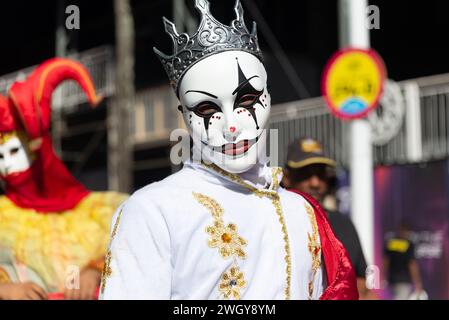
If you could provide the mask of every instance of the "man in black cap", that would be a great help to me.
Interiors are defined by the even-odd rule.
[[[335,161],[326,156],[320,143],[314,139],[308,138],[301,138],[293,141],[289,146],[287,156],[287,163],[284,171],[283,186],[288,189],[295,189],[308,194],[315,198],[320,204],[326,210],[330,224],[337,238],[342,242],[350,256],[357,278],[357,282],[360,298],[363,299],[374,298],[373,293],[366,288],[365,281],[365,274],[367,267],[358,235],[354,226],[350,219],[346,216],[338,212],[335,207],[331,208],[325,203],[325,199],[331,194],[330,190],[335,186],[335,169],[336,165]]]

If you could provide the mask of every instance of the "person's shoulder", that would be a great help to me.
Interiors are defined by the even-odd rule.
[[[286,200],[287,201],[291,201],[296,202],[299,204],[304,204],[309,203],[301,193],[291,189],[286,189],[282,187],[280,187],[278,192],[282,198]]]
[[[196,173],[192,170],[188,168],[184,168],[179,171],[163,179],[163,180],[151,183],[135,191],[122,205],[122,209],[127,215],[133,212],[139,212],[139,215],[148,214],[155,215],[157,212],[162,213],[183,199],[183,197],[191,194],[191,190],[194,189],[196,184],[200,183],[197,178]]]
[[[279,192],[280,197],[282,202],[286,204],[290,208],[295,208],[295,214],[297,215],[301,212],[306,219],[317,219],[314,217],[323,215],[323,212],[318,203],[315,202],[312,198],[308,198],[305,194],[293,189],[286,189],[282,188]]]
[[[150,199],[157,200],[162,198],[166,198],[176,194],[178,195],[187,189],[191,189],[198,179],[196,179],[194,170],[188,168],[184,168],[179,171],[168,176],[162,180],[155,182],[149,184],[135,191],[129,199],[136,200],[146,200]]]

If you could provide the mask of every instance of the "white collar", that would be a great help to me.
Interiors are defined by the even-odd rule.
[[[188,160],[184,163],[185,166],[201,172],[207,172],[214,180],[216,182],[224,184],[224,181],[233,185],[238,185],[255,192],[260,191],[262,194],[267,193],[276,193],[283,175],[281,167],[270,167],[265,164],[260,163],[254,166],[249,170],[240,174],[233,174],[223,170],[215,165],[209,165]]]

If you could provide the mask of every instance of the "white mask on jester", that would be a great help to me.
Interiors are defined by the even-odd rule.
[[[194,65],[186,73],[181,81],[179,88],[179,96],[185,122],[194,141],[194,152],[201,153],[201,160],[213,163],[226,171],[233,173],[243,173],[265,158],[266,142],[266,133],[265,129],[270,114],[271,104],[270,96],[267,87],[267,76],[265,68],[259,59],[251,54],[241,51],[226,51],[208,57]]]
[[[30,168],[31,164],[31,160],[21,140],[17,136],[13,136],[8,138],[4,143],[0,144],[0,175],[4,177],[11,174],[18,173],[25,171]]]

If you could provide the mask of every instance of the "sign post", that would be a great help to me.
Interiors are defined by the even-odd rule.
[[[351,218],[358,232],[368,265],[374,264],[374,219],[373,196],[373,163],[371,133],[370,124],[364,117],[377,106],[381,95],[386,74],[382,60],[376,52],[370,49],[369,31],[367,21],[368,0],[339,0],[340,46],[341,50],[333,56],[326,67],[322,81],[322,90],[330,110],[338,117],[351,121],[349,133],[350,151]]]

